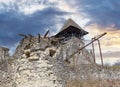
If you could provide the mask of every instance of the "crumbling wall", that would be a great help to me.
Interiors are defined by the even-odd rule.
[[[60,51],[60,48],[56,49],[58,48],[53,47],[49,47],[44,50],[44,51],[40,49],[34,52],[30,52],[30,57],[27,57],[23,52],[22,57],[21,59],[17,58],[14,62],[12,66],[13,66],[13,68],[14,72],[13,72],[15,76],[13,77],[15,81],[17,87],[64,87],[66,80],[65,82],[65,78],[66,78],[68,74],[66,73],[64,72],[66,72],[63,61],[58,59],[61,55],[59,51]],[[50,53],[51,50],[56,50],[56,53],[53,53],[55,54],[51,56]],[[36,50],[36,48],[33,49]],[[29,50],[31,50],[30,48]]]
[[[12,83],[12,78],[11,71],[12,71],[11,67],[8,62],[8,59],[10,59],[9,52],[8,54],[9,49],[4,47],[0,47],[0,87],[12,87],[13,81]]]
[[[57,40],[52,37],[50,38],[40,38],[38,42],[38,37],[32,37],[31,41],[29,38],[23,38],[23,39],[18,46],[14,55],[11,57],[8,56],[7,63],[7,67],[6,65],[7,70],[5,72],[4,70],[0,71],[0,86],[3,87],[67,87],[79,87],[80,85],[75,86],[74,83],[74,81],[82,83],[82,81],[87,81],[91,84],[95,84],[96,81],[100,82],[100,80],[104,80],[106,81],[110,79],[115,80],[120,80],[120,70],[111,70],[103,68],[93,65],[90,61],[85,58],[87,57],[82,54],[84,53],[89,57],[91,57],[90,60],[93,61],[92,59],[92,55],[85,49],[84,49],[73,57],[74,58],[70,58],[68,57],[80,48],[80,47],[84,46],[84,43],[80,40],[74,37],[64,42],[64,43]],[[6,59],[7,57],[7,53],[4,54],[6,55],[2,54],[1,56],[5,56]],[[90,87],[88,86],[82,86],[85,87]],[[65,60],[68,59],[68,61]]]
[[[22,46],[17,49],[18,51],[23,51],[23,53],[15,59],[14,63],[12,64],[13,68],[13,74],[16,76],[13,76],[14,81],[16,85],[16,87],[57,87],[65,87],[67,83],[68,82],[74,80],[79,80],[90,79],[95,77],[96,80],[99,74],[99,68],[95,67],[96,66],[91,66],[91,62],[85,58],[87,57],[81,54],[86,53],[84,54],[90,56],[91,56],[89,52],[85,49],[82,50],[82,53],[81,52],[74,56],[74,60],[75,59],[78,58],[77,63],[78,61],[78,64],[75,64],[76,61],[73,60],[73,58],[69,58],[69,56],[75,52],[85,44],[80,40],[74,37],[72,37],[72,38],[65,42],[61,44],[59,41],[57,43],[54,39],[54,43],[56,43],[57,44],[53,44],[53,42],[52,38],[41,38],[41,42],[37,42],[37,39],[33,39],[34,41],[29,42],[30,44],[28,45],[31,45],[27,48],[25,47],[29,44],[23,44],[26,42],[22,41],[23,45],[20,44],[19,46]],[[108,78],[105,73],[107,72],[100,71],[104,77]],[[19,55],[19,52],[17,52],[16,55]],[[66,61],[67,57],[69,61]],[[91,57],[91,61],[93,61],[92,59]],[[51,42],[52,40],[52,44]],[[34,43],[35,42],[37,43]],[[94,67],[96,68],[93,68]]]
[[[9,52],[8,54],[9,49],[4,47],[0,47],[0,70],[5,71],[7,71],[7,59],[9,56]]]

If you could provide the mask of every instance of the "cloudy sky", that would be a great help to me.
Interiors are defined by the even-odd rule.
[[[59,31],[60,29],[68,18],[71,18],[77,23],[84,29],[90,33],[85,37],[86,40],[90,40],[90,38],[96,35],[100,34],[104,32],[105,32],[109,33],[101,39],[101,43],[102,47],[103,55],[106,61],[110,62],[115,61],[120,61],[120,8],[120,0],[0,0],[0,45],[3,46],[9,47],[11,49],[11,53],[13,51],[21,38],[21,37],[17,35],[21,33],[24,34],[30,34],[37,35],[37,33],[39,33],[43,34],[49,29],[50,31],[50,35],[52,35]]]

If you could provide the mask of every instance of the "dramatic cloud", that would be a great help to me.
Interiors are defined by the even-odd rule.
[[[76,0],[77,3],[74,5],[76,6],[80,9],[77,10],[86,17],[88,17],[90,19],[90,23],[89,21],[88,25],[92,24],[96,24],[104,28],[105,27],[112,27],[116,29],[120,29],[120,19],[119,21],[120,17],[120,10],[119,8],[120,4],[120,0]]]
[[[21,33],[24,34],[31,34],[36,35],[37,33],[41,33],[42,35],[49,29],[52,35],[56,33],[63,25],[68,18],[72,18],[77,23],[84,29],[90,33],[86,35],[85,39],[90,41],[91,38],[104,32],[107,32],[107,35],[103,38],[100,39],[102,47],[103,56],[107,57],[111,57],[107,55],[111,54],[115,55],[119,54],[120,50],[120,34],[119,36],[120,30],[120,10],[119,8],[120,4],[120,0],[68,0],[58,0],[60,1],[54,0],[0,0],[0,45],[2,46],[6,46],[10,48],[12,54],[15,47],[16,45],[17,47],[18,42],[21,38],[21,37],[17,35]],[[97,54],[99,53],[98,49],[96,52]],[[96,50],[98,47],[96,44]],[[110,53],[107,52],[110,51]]]
[[[90,32],[88,36],[87,34],[87,37],[88,39],[100,34],[105,33],[103,32],[107,32],[107,35],[103,36],[105,37],[100,38],[100,40],[102,52],[104,63],[104,64],[108,63],[106,64],[111,64],[111,65],[115,63],[119,60],[120,60],[120,30],[117,30],[111,27],[107,27],[103,29],[103,28],[97,25],[93,24],[88,26],[87,25],[86,30]],[[97,61],[97,63],[101,64],[100,55],[100,53],[97,41],[94,43],[95,47],[95,53]]]
[[[25,34],[29,34],[29,33],[34,35],[35,34],[39,33],[38,32],[42,34],[46,32],[45,31],[46,29],[50,29],[52,32],[53,30],[56,31],[56,29],[57,31],[55,23],[56,24],[58,22],[58,23],[63,21],[65,20],[57,19],[60,21],[57,21],[56,22],[57,17],[67,14],[69,13],[61,11],[59,9],[55,8],[47,8],[41,11],[38,11],[31,15],[27,15],[26,17],[26,15],[18,14],[18,13],[14,11],[6,12],[0,14],[0,40],[1,38],[0,44],[7,45],[11,45],[18,41],[19,37],[18,34],[20,33]],[[7,43],[8,42],[10,43]]]
[[[8,11],[12,9],[13,10],[18,11],[25,14],[26,15],[31,14],[37,11],[44,10],[45,8],[52,7],[56,7],[64,11],[71,12],[75,12],[75,8],[72,7],[72,5],[71,7],[67,1],[63,0],[58,1],[54,0],[3,0],[5,1],[0,1],[0,9],[4,11],[4,10]]]
[[[75,14],[75,9],[71,6],[67,2],[63,0],[59,1],[51,0],[2,0],[4,1],[0,1],[0,44],[3,46],[12,46],[17,43],[20,39],[20,37],[18,35],[19,33],[28,34],[28,33],[33,34],[33,35],[38,33],[39,31],[41,34],[45,33],[46,30],[49,29],[51,30],[52,34],[58,31],[61,27],[60,25],[64,23],[66,18],[67,19],[68,19],[67,15],[71,16],[74,12]],[[7,43],[8,42],[10,43]]]

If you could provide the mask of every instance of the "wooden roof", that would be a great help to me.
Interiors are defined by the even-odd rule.
[[[79,29],[82,29],[79,25],[74,22],[70,17],[61,29],[60,32],[64,30],[70,26],[73,26]]]
[[[71,33],[76,35],[74,36],[80,36],[81,37],[87,34],[88,34],[88,32],[84,30],[70,18],[70,20],[69,18],[65,24],[55,36],[57,37],[64,36],[65,35],[65,37],[71,35]],[[64,34],[68,34],[66,35]]]

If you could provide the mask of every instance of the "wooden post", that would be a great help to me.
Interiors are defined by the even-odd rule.
[[[28,34],[30,43],[32,42],[32,37],[34,37],[30,34]]]
[[[92,47],[93,55],[94,63],[96,63],[95,54],[94,43],[92,41]],[[92,40],[94,39],[93,37]]]
[[[100,53],[101,63],[103,67],[103,59],[102,54],[101,47],[99,39],[98,38],[98,44]]]
[[[28,36],[24,34],[17,34],[20,36],[25,37],[21,40],[20,44],[21,43],[22,46],[23,44],[25,39],[29,37]]]
[[[25,37],[26,39],[27,37],[27,35],[21,34],[18,35]]]
[[[38,43],[40,43],[40,40],[41,36],[38,32]]]
[[[49,31],[49,30],[45,33],[44,38],[48,35]]]

